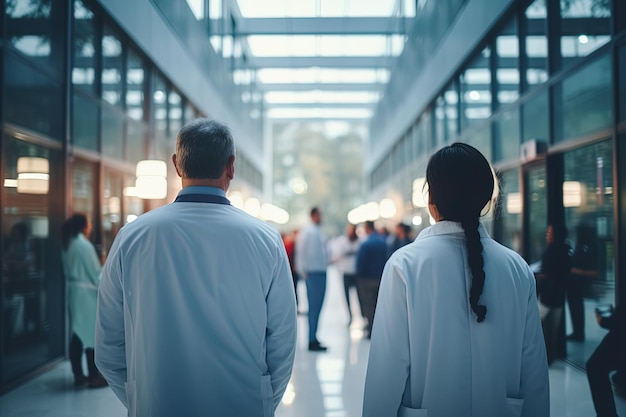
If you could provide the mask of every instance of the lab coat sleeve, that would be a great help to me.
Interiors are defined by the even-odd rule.
[[[95,340],[95,361],[99,370],[108,382],[112,390],[124,405],[128,408],[125,384],[127,380],[127,368],[125,346],[126,346],[125,333],[123,292],[119,246],[119,237],[114,243],[109,256],[104,266],[98,294]]]
[[[528,299],[527,313],[525,325],[522,355],[522,363],[520,387],[521,398],[524,399],[523,408],[521,416],[526,417],[546,417],[550,415],[548,366],[543,335],[539,316],[534,279],[530,269],[528,273],[531,284]]]
[[[85,262],[85,269],[88,280],[97,287],[99,283],[101,276],[102,267],[99,260],[97,255],[90,243],[87,247],[83,248],[84,252],[80,258]]]
[[[266,360],[271,378],[274,400],[274,409],[279,405],[291,376],[294,360],[296,341],[296,305],[292,279],[287,256],[279,240],[276,247],[277,257],[277,264],[275,268],[273,280],[266,299],[267,313],[266,346]]]
[[[395,266],[393,262],[388,262],[383,272],[372,335],[365,384],[363,408],[363,417],[397,416],[398,414],[410,369],[410,359],[406,281],[400,269]]]

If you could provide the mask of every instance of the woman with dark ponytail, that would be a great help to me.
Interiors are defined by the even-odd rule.
[[[549,416],[549,395],[547,361],[536,297],[534,276],[527,263],[516,253],[492,240],[478,219],[492,201],[495,177],[489,163],[478,150],[467,144],[455,143],[441,149],[430,158],[426,171],[429,211],[436,223],[421,232],[414,242],[396,251],[388,261],[383,274],[371,342],[364,397],[363,416],[494,417],[511,416],[540,417]]]
[[[89,388],[105,387],[107,383],[96,367],[94,354],[96,313],[98,286],[102,268],[94,247],[88,239],[91,232],[91,226],[85,215],[76,213],[64,222],[62,229],[62,256],[64,271],[68,288],[68,303],[72,333],[69,349],[69,356],[74,376],[74,384],[78,387],[86,384]],[[83,349],[87,358],[88,376],[84,375],[82,364]]]

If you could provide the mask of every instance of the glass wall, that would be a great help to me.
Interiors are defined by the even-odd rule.
[[[603,337],[606,331],[600,328],[595,319],[594,308],[600,304],[615,304],[615,268],[614,237],[613,156],[611,140],[573,150],[564,154],[563,204],[565,208],[565,220],[574,249],[572,261],[573,266],[571,278],[568,282],[567,319],[567,333],[571,335],[568,344],[568,358],[582,366]]]
[[[460,76],[461,119],[461,130],[464,130],[491,116],[491,76],[490,63],[491,49],[487,47],[482,50],[471,62],[468,67]]]
[[[545,0],[534,0],[527,8],[524,15],[525,31],[525,37],[523,45],[525,50],[524,59],[525,76],[523,79],[522,90],[548,81],[548,48],[547,25],[547,12]]]
[[[521,242],[522,222],[522,200],[520,192],[520,188],[519,169],[504,172],[500,174],[500,211],[501,233],[498,239],[502,244],[514,250],[519,253],[522,252]]]
[[[62,194],[61,162],[60,153],[10,137],[5,135],[2,155],[11,155],[4,160],[2,196],[3,205],[2,226],[2,298],[1,302],[3,339],[2,354],[2,374],[0,380],[4,384],[38,367],[64,352],[64,321],[65,313],[63,280],[60,253],[60,222],[58,216],[60,204],[58,196]]]

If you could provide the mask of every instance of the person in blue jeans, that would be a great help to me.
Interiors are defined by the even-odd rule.
[[[321,344],[317,338],[317,332],[319,319],[324,299],[326,288],[326,273],[328,262],[325,239],[320,226],[321,222],[321,213],[319,208],[315,207],[310,210],[311,223],[303,228],[298,235],[295,246],[295,258],[296,270],[301,278],[305,280],[307,291],[308,308],[309,342],[308,349],[311,351],[326,351],[327,347]]]
[[[368,340],[371,336],[371,332],[374,320],[379,288],[384,267],[387,260],[387,244],[385,239],[377,232],[372,221],[366,221],[364,227],[367,237],[360,247],[357,256],[356,264],[357,284],[357,289],[364,316],[368,319],[367,335]]]

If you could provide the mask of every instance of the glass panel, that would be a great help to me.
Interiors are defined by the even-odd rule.
[[[619,98],[619,121],[626,121],[626,47],[622,46],[619,50],[618,72]]]
[[[123,135],[124,131],[123,118],[122,114],[103,105],[102,110],[102,153],[107,156],[120,160],[124,159],[124,139]]]
[[[144,125],[141,123],[133,121],[127,121],[126,124],[127,134],[125,143],[126,149],[126,161],[136,164],[139,160],[145,159],[146,154],[145,143],[146,135]]]
[[[500,200],[502,204],[500,214],[502,229],[501,243],[519,253],[522,251],[521,243],[522,211],[522,200],[519,187],[519,170],[516,169],[502,173],[500,181]]]
[[[545,0],[535,0],[525,11],[526,34],[525,43],[526,54],[525,58],[526,62],[526,83],[531,86],[545,82],[548,78],[548,51],[547,28],[547,13]]]
[[[96,165],[82,160],[75,160],[73,166],[73,174],[72,172],[73,182],[72,211],[82,213],[92,222],[95,217],[95,199],[94,195],[97,190],[96,183]]]
[[[539,139],[547,142],[550,137],[549,126],[549,117],[548,90],[544,90],[524,104],[522,108],[523,122],[523,141],[534,139]]]
[[[95,100],[86,97],[79,93],[75,93],[73,97],[72,112],[73,112],[72,127],[72,138],[74,146],[94,151],[98,151],[98,127],[99,109]]]
[[[579,57],[588,55],[603,45],[610,41],[611,25],[611,6],[609,1],[569,0],[560,2],[561,8],[561,53],[564,66]]]
[[[132,50],[129,50],[128,65],[126,81],[127,85],[126,100],[126,109],[128,116],[136,120],[142,120],[144,116],[144,91],[145,69],[145,65],[142,59]]]
[[[4,162],[4,179],[18,179],[18,159],[25,157],[35,157],[45,159],[48,163],[48,169],[37,170],[41,175],[48,171],[49,178],[31,182],[30,193],[19,184],[15,187],[2,187],[3,213],[0,217],[2,222],[2,284],[3,288],[2,311],[2,374],[0,380],[4,383],[11,381],[64,353],[64,321],[65,315],[63,278],[58,243],[60,239],[60,225],[54,224],[54,196],[61,195],[61,159],[59,153],[20,141],[11,137],[5,137],[3,155],[10,155]]]
[[[73,57],[72,80],[73,85],[79,87],[83,88],[92,93],[95,93],[95,20],[93,12],[80,0],[75,0],[73,20],[74,25],[73,32]]]
[[[185,103],[184,112],[184,123],[186,123],[192,120],[196,117],[194,108],[193,107],[191,103],[187,102]]]
[[[517,107],[509,111],[504,112],[495,123],[495,150],[494,161],[512,160],[519,157],[520,149],[520,111]]]
[[[490,88],[491,80],[491,73],[489,64],[489,60],[491,52],[488,46],[472,61],[460,77],[461,95],[461,131],[491,116],[491,100],[492,100]]]
[[[434,111],[436,120],[435,128],[437,145],[440,146],[453,140],[458,134],[458,93],[453,83],[451,83],[443,94],[437,98]]]
[[[157,73],[154,78],[154,84],[152,94],[152,99],[153,103],[152,107],[153,111],[153,116],[152,118],[154,122],[155,135],[165,139],[168,133],[167,126],[167,118],[168,114],[167,109],[167,104],[168,96],[167,87],[163,78]]]
[[[547,199],[546,170],[545,165],[529,168],[525,174],[525,182],[526,188],[523,207],[525,207],[527,236],[526,240],[528,245],[526,253],[526,258],[529,263],[533,263],[540,262],[545,246],[545,236],[547,225]]]
[[[496,38],[496,85],[497,97],[496,104],[501,104],[503,105],[515,102],[519,97],[519,86],[520,82],[519,65],[519,41],[517,27],[515,20],[511,20]]]
[[[60,74],[63,63],[64,28],[61,24],[63,16],[63,2],[52,2],[48,0],[15,0],[6,2],[7,36],[14,48],[46,68]]]
[[[573,266],[571,278],[568,282],[567,331],[583,338],[585,342],[569,342],[567,348],[569,359],[582,366],[607,332],[599,327],[595,319],[594,309],[597,304],[615,304],[615,270],[614,223],[613,208],[614,204],[613,185],[613,158],[611,141],[606,141],[569,152],[564,155],[564,172],[563,199],[566,225],[575,248],[572,261]]]
[[[489,161],[493,161],[493,155],[491,143],[491,137],[492,139],[491,130],[491,124],[484,126],[477,130],[473,131],[469,137],[467,137],[466,142],[477,148]]]
[[[105,169],[104,174],[104,188],[102,197],[102,227],[103,231],[102,242],[102,249],[104,254],[107,254],[117,233],[122,226],[121,212],[120,203],[123,197],[123,178],[121,174]]]
[[[560,101],[561,99],[562,117],[556,117],[557,128],[555,136],[556,141],[580,137],[611,126],[613,116],[611,70],[611,55],[606,55],[588,65],[562,82]],[[556,89],[557,95],[560,89]]]
[[[169,124],[169,131],[168,140],[175,141],[177,135],[182,126],[183,116],[182,99],[180,95],[175,91],[171,91],[168,98],[169,102],[168,118]]]
[[[124,179],[124,190],[123,194],[124,196],[123,201],[124,203],[122,208],[123,210],[123,224],[131,222],[144,212],[143,200],[135,196],[130,193],[128,193],[128,189],[133,189],[135,186],[135,176],[126,176]]]
[[[110,27],[106,26],[104,30],[104,35],[102,41],[103,67],[102,72],[102,98],[111,104],[122,107],[122,83],[123,57],[122,44],[118,36]]]
[[[4,59],[4,111],[6,121],[49,136],[54,139],[61,140],[63,128],[63,98],[60,85],[34,67],[26,64],[24,60],[5,50]]]

